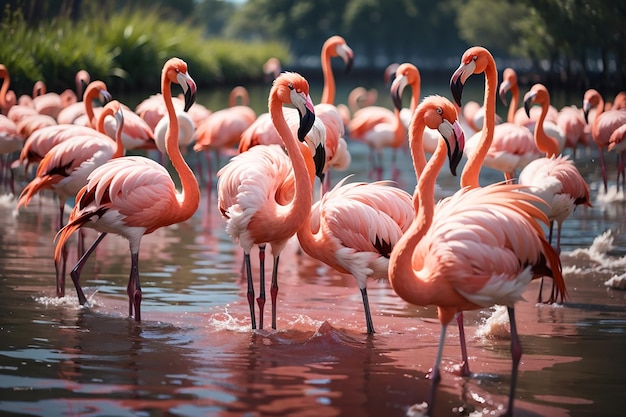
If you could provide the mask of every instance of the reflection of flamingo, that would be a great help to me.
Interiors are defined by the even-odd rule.
[[[42,190],[51,189],[56,192],[59,202],[59,230],[63,225],[64,208],[68,198],[75,196],[86,183],[88,177],[96,168],[112,158],[123,156],[124,149],[121,143],[121,131],[123,124],[123,120],[119,101],[111,101],[104,109],[98,122],[98,131],[93,130],[90,134],[74,136],[53,147],[44,157],[39,164],[35,178],[22,190],[16,207],[27,206],[34,195]],[[57,296],[62,297],[65,292],[65,266],[68,253],[64,247],[62,254],[62,264],[56,263],[57,287]],[[114,115],[118,126],[116,132],[117,144],[110,139],[104,132],[104,119],[109,115]]]
[[[285,156],[280,146],[255,146],[231,159],[229,163],[218,172],[218,208],[227,221],[226,231],[243,248],[248,284],[247,296],[250,309],[252,329],[257,328],[254,310],[254,292],[250,259],[250,251],[255,244],[259,246],[261,288],[258,301],[260,311],[260,328],[263,328],[263,310],[265,302],[264,262],[266,244],[270,244],[274,258],[271,289],[272,309],[272,328],[276,328],[276,299],[278,291],[277,276],[280,253],[290,238],[296,233],[308,216],[312,202],[313,161],[305,161],[303,153],[312,156],[309,147],[294,138],[283,114],[283,104],[292,104],[300,113],[300,128],[297,136],[302,141],[314,122],[314,109],[309,94],[308,82],[297,73],[283,73],[274,81],[269,97],[268,108],[276,130],[283,140],[289,156]]]
[[[601,169],[605,194],[607,191],[607,179],[606,166],[604,158],[604,149],[609,146],[610,137],[613,132],[621,126],[626,123],[626,111],[622,110],[612,110],[604,111],[604,100],[598,91],[594,89],[590,89],[585,92],[583,100],[583,109],[586,121],[589,121],[588,116],[591,109],[596,107],[596,113],[592,128],[592,138],[597,145],[599,150]],[[624,163],[620,159],[618,154],[618,165]],[[620,188],[619,177],[618,178],[617,185],[618,189]],[[618,171],[618,175],[620,175],[621,167]],[[626,180],[623,186],[626,187]]]
[[[407,302],[417,305],[436,305],[442,327],[438,352],[431,376],[432,382],[428,414],[432,415],[437,384],[440,380],[440,365],[447,326],[459,311],[484,308],[497,303],[507,305],[511,324],[513,366],[507,414],[511,416],[521,349],[514,319],[514,303],[519,300],[531,279],[546,274],[555,275],[560,291],[565,292],[558,255],[543,237],[540,221],[546,221],[545,215],[532,204],[542,202],[534,195],[516,192],[522,186],[510,184],[497,184],[481,188],[464,188],[434,207],[434,191],[436,178],[445,160],[446,144],[452,172],[460,160],[463,144],[462,130],[456,121],[456,108],[444,98],[426,98],[415,112],[410,142],[413,147],[413,138],[421,135],[425,122],[433,128],[438,127],[444,137],[419,178],[415,199],[418,205],[416,218],[391,253],[389,272],[390,283],[395,292]],[[473,68],[480,64],[464,59],[462,65],[469,64]]]
[[[351,273],[357,282],[362,295],[368,333],[374,333],[374,329],[367,294],[367,278],[386,279],[388,272],[388,258],[390,251],[411,222],[414,213],[412,199],[409,194],[387,182],[378,182],[370,183],[360,182],[345,184],[343,179],[331,190],[324,194],[311,210],[311,217],[298,232],[298,239],[303,250],[312,257],[342,273]]]
[[[529,191],[545,200],[549,205],[544,209],[550,221],[549,236],[548,240],[552,244],[553,225],[557,223],[556,250],[560,254],[561,224],[571,214],[578,205],[585,205],[591,207],[589,187],[584,179],[572,161],[567,156],[559,155],[558,150],[558,145],[555,139],[547,135],[543,128],[543,121],[548,111],[550,99],[548,89],[541,84],[535,84],[524,98],[524,107],[528,113],[532,104],[539,104],[542,110],[537,121],[534,136],[537,147],[546,154],[546,157],[535,160],[528,164],[520,174],[519,183],[530,187]],[[543,279],[540,287],[538,300],[540,303]]]
[[[175,184],[167,170],[151,159],[137,156],[124,157],[113,159],[93,171],[87,183],[77,195],[75,205],[66,226],[58,232],[54,259],[59,260],[64,244],[75,231],[84,226],[98,230],[100,235],[75,266],[71,273],[81,306],[87,302],[79,282],[81,270],[88,258],[107,233],[115,233],[129,240],[132,266],[127,289],[129,300],[129,316],[134,315],[136,322],[141,320],[140,308],[142,296],[138,265],[140,243],[143,236],[163,227],[182,222],[190,218],[196,212],[200,198],[200,193],[195,176],[184,160],[177,143],[177,120],[171,94],[171,83],[180,84],[185,94],[185,109],[189,108],[195,99],[196,85],[187,72],[187,63],[177,58],[171,58],[165,64],[162,71],[162,93],[167,107],[170,124],[166,145],[171,162],[179,176],[183,192],[177,192]]]

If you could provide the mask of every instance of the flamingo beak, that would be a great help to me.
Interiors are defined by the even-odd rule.
[[[404,76],[400,76],[396,78],[395,77],[391,85],[390,91],[392,98],[393,103],[396,109],[401,110],[402,108],[402,95],[403,91],[407,84],[407,78]]]
[[[591,109],[591,104],[588,102],[590,101],[584,101],[583,104],[583,111],[584,117],[586,124],[589,124],[589,113]]]
[[[510,83],[508,80],[504,80],[500,86],[499,91],[499,96],[504,105],[507,106],[507,100],[506,93],[509,91],[510,87]]]
[[[316,170],[315,174],[323,183],[325,175],[324,170],[326,164],[326,152],[325,147],[320,143],[316,148],[313,158]]]
[[[184,111],[187,112],[195,101],[197,87],[195,82],[188,73],[184,72],[177,73],[177,80],[179,84],[183,90],[184,94]]]
[[[471,74],[473,74],[475,68],[475,64],[472,59],[468,64],[461,63],[457,70],[453,74],[450,80],[450,84],[451,92],[456,104],[460,107],[462,106],[461,101],[464,84]]]
[[[315,114],[313,105],[311,99],[307,96],[305,107],[305,111],[303,115],[299,108],[298,110],[300,115],[300,124],[297,133],[299,141],[304,141],[306,136],[314,125],[315,118]]]
[[[451,174],[455,177],[457,174],[456,170],[462,158],[465,144],[464,132],[457,120],[451,125],[446,119],[443,124],[438,128],[444,138],[448,149],[448,155]]]
[[[524,100],[524,108],[527,115],[530,119],[530,110],[531,108],[534,103],[534,99],[536,95],[534,91],[530,91],[525,95]]]
[[[112,99],[112,95],[106,90],[100,90],[99,97],[99,101],[100,99],[101,103],[103,106],[110,102]]]

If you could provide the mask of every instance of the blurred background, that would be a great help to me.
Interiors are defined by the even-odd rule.
[[[262,64],[271,56],[277,57],[285,68],[303,71],[320,66],[320,47],[330,35],[338,34],[344,37],[355,52],[355,74],[380,76],[384,68],[392,62],[412,62],[425,73],[450,75],[450,70],[458,66],[460,56],[467,47],[478,44],[487,47],[496,58],[500,69],[510,65],[517,70],[521,84],[537,82],[570,86],[580,91],[592,86],[610,93],[623,89],[626,81],[626,3],[606,0],[310,0],[102,0],[97,2],[81,0],[12,0],[1,2],[0,61],[10,69],[12,88],[28,91],[37,79],[43,79],[52,91],[71,85],[76,70],[87,69],[94,78],[104,79],[114,88],[134,91],[158,89],[159,70],[166,57],[178,55],[194,67],[194,77],[200,85],[263,81]]]

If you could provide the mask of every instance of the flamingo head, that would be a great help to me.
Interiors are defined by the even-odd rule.
[[[511,68],[506,68],[503,73],[503,80],[499,88],[499,97],[506,107],[507,103],[506,93],[510,91],[513,87],[517,85],[517,76],[515,71]]]
[[[410,63],[403,63],[397,67],[395,78],[393,80],[390,89],[391,94],[394,105],[399,111],[402,107],[402,94],[407,85],[421,82],[420,81],[420,75],[416,66]]]
[[[547,89],[544,85],[538,83],[533,86],[524,96],[524,108],[527,115],[530,119],[530,110],[533,104],[537,104],[544,105],[547,103],[549,106],[549,93]]]
[[[484,72],[487,67],[493,60],[493,58],[488,50],[482,47],[476,46],[468,49],[462,56],[460,65],[453,74],[450,80],[450,86],[453,97],[456,103],[461,107],[461,98],[464,85],[468,78],[473,74],[478,74]]]
[[[462,158],[465,144],[464,132],[459,123],[456,108],[448,99],[441,96],[434,95],[425,98],[415,111],[414,120],[421,117],[427,127],[438,130],[446,144],[451,173],[456,176],[456,170]]]
[[[589,123],[588,118],[589,113],[592,108],[596,107],[600,104],[602,97],[598,91],[594,89],[590,89],[585,92],[583,99],[583,110],[585,121],[587,124]]]
[[[194,104],[197,88],[195,82],[187,72],[187,66],[186,62],[178,58],[171,58],[165,63],[163,70],[163,77],[168,79],[169,81],[180,85],[183,90],[184,98],[184,111],[186,112]]]
[[[346,65],[346,73],[350,73],[353,63],[354,59],[354,55],[353,51],[346,42],[343,37],[337,35],[329,37],[324,44],[322,49],[329,51],[331,57],[338,56],[343,60]]]
[[[299,141],[304,141],[306,136],[313,126],[315,119],[315,112],[313,104],[309,94],[309,85],[306,79],[299,74],[294,72],[284,72],[275,79],[270,96],[271,101],[275,95],[282,103],[293,105],[298,111],[300,119],[299,127],[297,133]]]

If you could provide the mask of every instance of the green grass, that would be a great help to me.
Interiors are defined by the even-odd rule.
[[[95,12],[75,23],[65,19],[58,19],[33,27],[28,27],[19,10],[5,14],[5,19],[0,24],[0,60],[8,69],[11,75],[11,86],[18,94],[29,93],[35,81],[43,80],[52,92],[74,87],[74,76],[79,69],[86,69],[93,79],[102,79],[113,89],[122,89],[126,91],[159,90],[162,64],[170,57],[177,56],[185,60],[196,83],[202,85],[262,80],[262,64],[271,56],[276,56],[283,62],[288,62],[290,58],[288,47],[278,42],[252,43],[226,39],[209,39],[205,37],[202,29],[187,22],[178,22],[166,19],[159,10],[133,10],[129,9],[106,16],[104,11]]]

